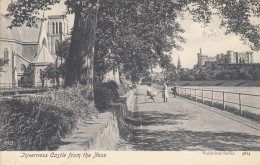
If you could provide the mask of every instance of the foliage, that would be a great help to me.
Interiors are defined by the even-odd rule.
[[[193,75],[187,74],[181,74],[180,79],[182,81],[191,81],[195,80],[195,77]]]
[[[260,6],[258,0],[184,0],[180,2],[184,6],[183,10],[187,11],[193,15],[193,20],[197,22],[203,22],[207,24],[212,20],[212,16],[215,15],[221,19],[221,23],[220,27],[224,27],[226,30],[226,34],[230,34],[232,33],[240,36],[242,41],[246,44],[250,45],[252,50],[260,50],[260,37],[259,24],[253,22],[252,19],[260,17]]]
[[[186,11],[192,15],[195,22],[202,22],[206,25],[211,21],[213,15],[219,16],[222,21],[220,26],[225,28],[227,34],[232,33],[240,36],[243,41],[251,46],[252,50],[260,50],[260,40],[259,25],[252,24],[252,18],[260,16],[260,8],[258,0],[184,0],[180,1],[166,0],[99,0],[90,0],[86,1],[78,0],[66,0],[67,13],[75,13],[75,19],[70,48],[68,61],[67,80],[68,85],[78,82],[85,85],[92,81],[92,71],[93,65],[88,65],[87,58],[95,58],[94,73],[96,77],[100,77],[111,70],[122,66],[122,71],[126,74],[133,76],[132,79],[137,80],[144,75],[143,73],[159,64],[163,67],[170,62],[170,57],[169,52],[173,49],[181,50],[179,43],[186,41],[179,35],[184,31],[176,20],[177,17]],[[13,21],[11,26],[20,26],[25,23],[29,26],[34,26],[40,11],[44,10],[48,10],[50,6],[60,2],[59,0],[18,0],[18,2],[11,4],[8,9],[10,15],[14,16]],[[205,79],[210,79],[209,75],[202,73],[197,76]]]
[[[128,87],[126,86],[128,85],[121,83],[119,86],[118,92],[119,96],[123,96],[124,95],[128,92],[130,92],[128,91],[132,88]]]
[[[5,59],[0,58],[0,72],[3,71],[3,67],[6,63],[7,62],[3,60]]]
[[[66,74],[68,70],[67,63],[65,63],[61,62],[68,59],[70,44],[70,38],[66,38],[64,41],[58,44],[58,48],[56,52],[57,58],[57,60],[59,58],[61,63],[58,66],[58,60],[56,62],[56,64],[50,64],[43,70],[41,74],[41,78],[45,80],[52,80],[53,82],[57,81],[56,82],[59,87],[59,79],[61,78],[65,78]]]
[[[106,82],[99,85],[95,85],[94,88],[94,100],[96,107],[100,110],[98,111],[102,112],[107,109],[112,101],[116,101],[119,97],[118,89],[118,85],[113,81],[108,81],[110,82]]]
[[[34,97],[28,97],[20,99],[8,99],[1,101],[0,108],[0,129],[1,133],[0,135],[1,141],[0,146],[0,150],[54,150],[61,142],[61,138],[70,132],[75,127],[80,118],[86,118],[92,116],[95,110],[88,102],[85,95],[86,88],[79,85],[79,87],[49,91],[42,96]],[[7,142],[14,142],[11,144],[5,142]]]
[[[260,71],[259,73],[260,66],[256,64],[257,65],[250,65],[246,66],[240,65],[225,65],[221,66],[215,65],[206,66],[201,68],[195,68],[185,72],[181,73],[180,78],[180,80],[186,81],[193,80],[259,80],[260,78]]]
[[[97,35],[95,59],[96,59],[95,67],[100,71],[97,73],[106,73],[106,71],[115,67],[122,66],[122,70],[125,74],[129,73],[132,78],[131,79],[135,81],[144,76],[143,73],[159,64],[161,65],[165,65],[171,61],[170,56],[166,54],[174,48],[178,49],[181,47],[175,42],[178,40],[182,42],[185,40],[177,34],[183,32],[183,30],[175,20],[177,14],[175,10],[175,3],[166,0],[160,1],[151,0],[133,1],[134,0],[126,1],[113,0],[115,1],[102,2],[99,9]]]
[[[56,78],[60,76],[60,74],[56,65],[54,64],[49,64],[42,72],[42,78],[55,81]]]
[[[56,52],[56,54],[60,59],[64,59],[66,61],[67,58],[68,60],[70,45],[71,41],[71,37],[69,37],[67,38],[61,42],[59,42]]]

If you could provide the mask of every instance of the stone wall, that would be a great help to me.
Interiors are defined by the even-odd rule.
[[[133,111],[135,98],[134,95],[134,89],[129,92],[120,98],[123,100],[121,103],[114,103],[109,111],[104,113],[100,113],[97,117],[90,120],[80,122],[77,128],[69,135],[62,141],[66,143],[60,146],[57,150],[62,151],[79,150],[77,151],[90,150],[117,150],[118,144],[120,140],[120,136],[121,132],[119,131],[125,131],[124,127],[124,120],[125,114],[123,113],[124,107],[128,110]],[[127,106],[121,106],[125,104]]]

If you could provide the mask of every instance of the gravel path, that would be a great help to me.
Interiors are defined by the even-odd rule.
[[[139,150],[162,151],[162,150],[183,151],[187,150],[190,151],[194,150],[201,151],[215,150],[232,151],[260,151],[260,125],[254,122],[249,120],[218,109],[179,97],[174,98],[170,94],[166,104],[161,97],[161,93],[156,95],[156,102],[152,102],[151,100],[145,100],[146,86],[138,86],[138,99],[137,103],[139,111],[138,115],[137,115],[140,120],[140,124],[132,127],[131,135],[128,140],[135,150]]]

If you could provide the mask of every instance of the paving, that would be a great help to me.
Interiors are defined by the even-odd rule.
[[[127,140],[134,150],[138,150],[161,151],[165,150],[176,151],[207,151],[211,150],[232,151],[260,151],[260,124],[222,110],[180,97],[173,97],[173,95],[169,95],[168,102],[163,102],[161,93],[156,94],[156,101],[149,100],[145,100],[147,87],[145,86],[137,86],[137,96],[138,118],[141,120],[141,124],[137,126],[133,126],[131,132]],[[152,89],[158,92],[158,90]]]

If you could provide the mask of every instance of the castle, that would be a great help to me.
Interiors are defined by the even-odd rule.
[[[216,56],[212,57],[208,57],[207,55],[203,55],[202,53],[202,49],[200,47],[200,51],[197,55],[198,58],[197,67],[201,67],[208,64],[212,63],[221,64],[238,64],[249,63],[253,63],[253,53],[251,52],[239,52],[227,51],[227,53],[225,54],[217,54]]]
[[[48,17],[46,21],[38,21],[36,27],[28,27],[24,25],[21,27],[6,28],[11,25],[11,19],[9,16],[1,15],[0,19],[1,23],[0,28],[0,58],[9,61],[3,66],[3,70],[0,74],[0,84],[12,84],[13,86],[17,86],[20,84],[28,84],[35,85],[41,83],[40,74],[48,65],[59,61],[56,55],[57,45],[67,37],[69,32],[68,25],[68,20],[60,15],[53,15]]]

